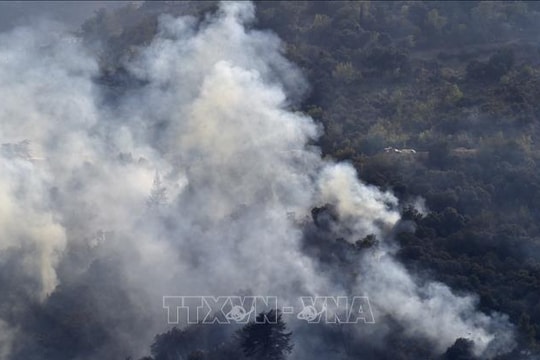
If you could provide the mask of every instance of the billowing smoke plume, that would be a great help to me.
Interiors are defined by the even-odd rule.
[[[248,29],[254,18],[254,6],[249,3],[223,3],[217,13],[201,22],[191,17],[161,17],[157,36],[123,65],[138,82],[112,102],[95,80],[99,71],[96,57],[86,50],[79,39],[64,34],[58,24],[44,23],[0,34],[0,138],[4,144],[0,165],[0,359],[32,358],[27,354],[40,351],[40,341],[34,339],[45,318],[25,314],[33,306],[44,306],[50,316],[68,311],[55,305],[64,301],[81,310],[69,291],[79,294],[81,303],[93,303],[91,319],[83,320],[98,329],[100,340],[83,346],[89,354],[73,354],[80,359],[144,354],[153,335],[168,328],[162,306],[162,295],[215,295],[245,292],[262,295],[278,295],[283,303],[292,303],[301,295],[369,295],[377,325],[357,325],[357,336],[383,340],[388,318],[401,324],[408,336],[427,339],[440,354],[460,336],[474,340],[476,353],[490,356],[511,345],[511,328],[504,316],[483,314],[475,310],[475,297],[454,295],[444,284],[417,281],[393,256],[395,249],[391,237],[400,219],[396,197],[359,181],[352,165],[322,160],[317,149],[309,145],[322,131],[308,116],[290,110],[308,86],[297,68],[283,57],[282,44],[274,34]],[[373,234],[380,242],[375,252],[367,252],[352,274],[324,266],[317,252],[340,236],[350,244]],[[327,230],[306,225],[304,220],[314,207],[333,207]],[[295,358],[315,358],[306,345],[310,340],[298,337]]]

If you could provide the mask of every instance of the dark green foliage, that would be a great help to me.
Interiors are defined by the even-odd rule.
[[[245,355],[249,358],[259,360],[282,360],[286,359],[286,355],[292,351],[293,346],[291,342],[292,332],[287,332],[286,325],[282,319],[281,311],[272,309],[266,313],[261,313],[257,315],[256,322],[249,323],[238,332],[241,346]]]
[[[493,76],[499,78],[507,73],[511,69],[513,65],[515,60],[513,51],[509,49],[498,50],[494,55],[493,54],[490,58],[488,62],[489,69]]]
[[[375,235],[372,234],[368,235],[364,238],[365,239],[359,240],[355,243],[356,248],[363,249],[375,247],[378,245],[378,241]]]
[[[472,360],[476,359],[472,351],[473,347],[473,342],[469,340],[462,338],[458,338],[453,346],[448,349],[444,355],[443,360]]]
[[[432,144],[428,149],[428,164],[432,167],[446,168],[449,164],[450,158],[450,147],[447,141],[441,141],[443,142]]]
[[[151,347],[151,351],[153,355],[155,360],[173,360],[187,356],[188,352],[186,348],[188,343],[186,340],[186,337],[183,331],[177,328],[172,328],[169,332],[156,336],[155,340]]]
[[[390,47],[378,46],[370,50],[366,56],[364,62],[367,68],[375,69],[378,72],[390,72],[390,73],[399,71],[404,72],[409,70],[408,55],[405,51]],[[391,41],[387,34],[383,41],[388,45]]]
[[[213,359],[216,353],[229,351],[230,346],[236,347],[236,345],[228,342],[230,338],[226,325],[212,324],[195,324],[182,329],[175,327],[168,331],[156,336],[150,349],[154,360],[199,359]],[[236,351],[234,354],[238,355]]]
[[[467,66],[467,76],[476,80],[490,80],[497,81],[511,69],[514,63],[514,54],[512,50],[508,49],[498,50],[494,55],[492,55],[487,63],[484,63],[474,60]]]

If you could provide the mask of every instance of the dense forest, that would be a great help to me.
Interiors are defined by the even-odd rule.
[[[290,110],[310,115],[321,127],[321,137],[310,145],[320,148],[324,158],[352,164],[362,181],[394,194],[399,201],[404,231],[394,229],[393,237],[399,249],[396,256],[416,278],[435,280],[447,285],[458,294],[477,294],[480,312],[506,314],[516,330],[516,346],[494,359],[535,359],[540,353],[540,193],[540,43],[540,2],[417,1],[255,1],[256,20],[249,27],[280,36],[283,55],[301,69],[308,88],[291,95]],[[111,104],[129,92],[145,86],[145,79],[137,78],[124,66],[155,38],[162,15],[192,16],[202,21],[219,8],[217,2],[147,1],[139,5],[131,4],[113,11],[98,11],[77,31],[89,48],[99,49],[99,73],[95,79]],[[296,341],[278,311],[279,324],[250,324],[232,329],[220,325],[176,327],[155,336],[153,344],[143,344],[150,355],[140,360],[217,359],[288,359]],[[71,359],[81,352],[89,354],[96,343],[105,342],[109,332],[91,319],[92,308],[109,306],[89,293],[86,311],[66,310],[66,304],[80,309],[71,299],[90,290],[84,285],[62,287],[49,298],[45,310],[36,308],[30,322],[40,323],[44,318],[60,317],[52,328],[36,330],[51,359]],[[337,359],[478,359],[469,340],[461,337],[447,350],[435,352],[427,341],[406,336],[398,324],[385,338],[385,348],[371,346],[369,339],[354,338],[349,330],[328,326],[314,326],[303,334],[335,343],[331,350]],[[322,237],[329,237],[321,218],[337,221],[331,205],[313,209],[304,226],[304,249],[326,267],[350,273],[364,253],[377,247],[380,240],[372,234],[351,244],[336,235],[331,244],[322,245]],[[94,267],[85,276],[107,278],[98,291],[123,298],[109,265]],[[156,173],[156,196],[165,196]],[[123,358],[136,359],[127,352]],[[126,314],[116,313],[121,321]]]
[[[257,2],[257,27],[276,32],[284,42],[286,56],[301,67],[311,86],[309,94],[297,107],[324,125],[324,133],[319,144],[327,156],[352,162],[364,181],[393,191],[409,207],[404,210],[405,216],[416,223],[415,233],[398,233],[399,257],[415,272],[426,274],[450,285],[454,289],[479,294],[481,310],[505,312],[519,328],[519,342],[525,348],[536,351],[540,337],[540,224],[540,212],[537,207],[540,196],[540,149],[536,143],[540,132],[538,99],[540,95],[540,48],[538,44],[540,5],[535,2]],[[129,55],[130,46],[151,40],[157,18],[143,14],[163,11],[181,14],[211,11],[214,4],[179,4],[174,2],[155,4],[149,2],[131,14],[124,10],[113,14],[101,14],[85,24],[85,30],[106,37],[111,50],[104,59],[105,81],[122,80],[121,69],[113,67],[118,58]],[[127,22],[130,17],[141,16],[117,35],[112,30]],[[384,152],[385,147],[415,149],[415,153]],[[425,199],[425,213],[412,205],[418,198]]]

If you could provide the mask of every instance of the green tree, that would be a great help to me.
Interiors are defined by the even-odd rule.
[[[443,357],[444,360],[472,360],[475,358],[473,354],[473,347],[474,343],[470,340],[463,338],[458,338],[454,344],[446,351]]]
[[[151,352],[155,360],[175,360],[186,357],[188,354],[188,349],[186,335],[184,331],[175,327],[167,332],[156,336],[154,342],[151,346]]]
[[[292,332],[287,332],[286,325],[282,319],[281,311],[272,309],[266,313],[263,312],[258,315],[255,322],[251,322],[239,330],[238,334],[243,352],[247,357],[259,360],[282,360],[286,359],[286,355],[292,351],[293,347],[291,340]]]
[[[167,189],[163,184],[160,176],[158,172],[156,171],[151,192],[147,200],[147,204],[149,208],[155,208],[165,204],[167,201]]]

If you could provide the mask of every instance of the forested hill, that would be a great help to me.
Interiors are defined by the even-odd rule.
[[[540,109],[540,2],[366,2],[273,2],[256,2],[257,22],[250,26],[275,32],[282,39],[286,57],[301,68],[311,88],[296,106],[322,124],[325,131],[318,143],[326,157],[351,161],[365,182],[393,191],[408,208],[404,215],[416,223],[416,232],[398,234],[399,258],[417,274],[442,281],[457,291],[479,294],[481,311],[506,313],[518,328],[520,349],[536,352],[540,343]],[[149,43],[156,32],[158,16],[163,13],[200,15],[215,9],[216,3],[146,2],[139,7],[132,6],[115,12],[100,12],[81,28],[89,44],[98,39],[105,44],[101,59],[102,73],[99,81],[110,87],[111,94],[120,93],[131,80],[122,67],[122,60],[137,53],[137,46]],[[417,205],[424,199],[425,212]],[[414,345],[399,343],[402,348]]]
[[[324,124],[325,131],[320,144],[328,156],[352,161],[363,179],[375,185],[392,189],[404,202],[422,196],[430,213],[423,218],[413,210],[408,215],[418,223],[415,234],[404,233],[399,236],[401,258],[412,268],[441,280],[454,288],[479,294],[483,311],[497,310],[509,314],[513,322],[519,326],[522,342],[535,349],[540,336],[540,165],[539,137],[540,133],[540,21],[540,4],[536,2],[279,2],[258,3],[259,26],[272,29],[285,41],[289,58],[300,65],[309,78],[312,90],[302,109]],[[383,152],[385,147],[416,149],[416,154]]]

